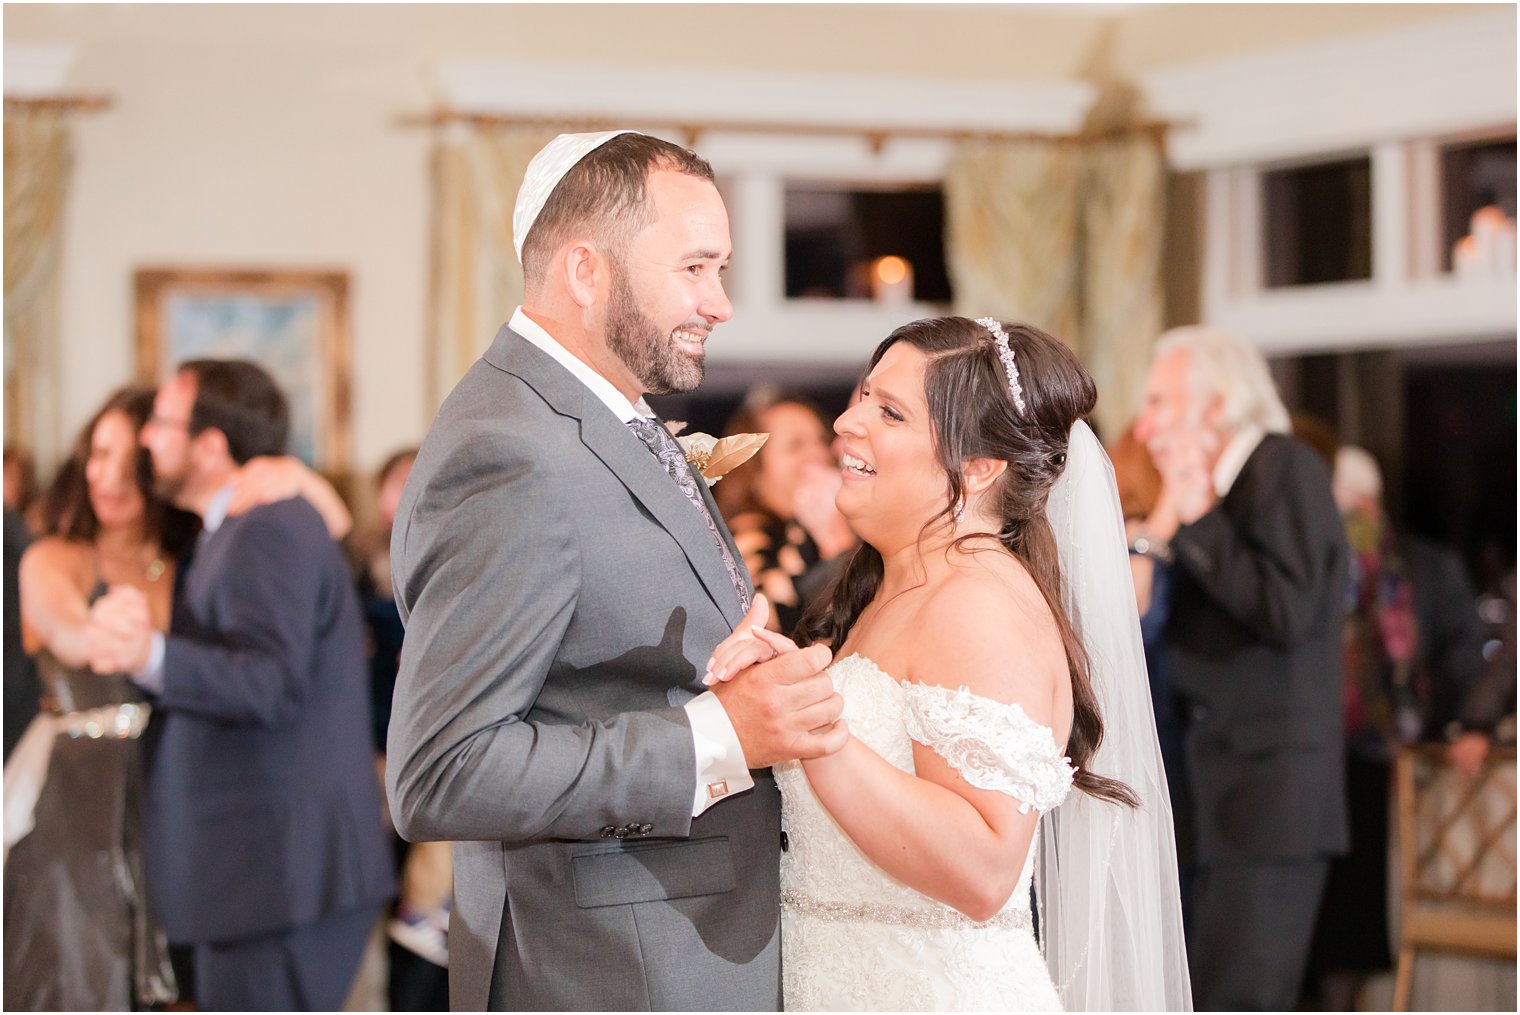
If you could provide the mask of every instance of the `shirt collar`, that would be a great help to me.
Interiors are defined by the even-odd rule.
[[[653,418],[654,414],[641,395],[636,403],[631,403],[612,383],[570,352],[541,326],[526,315],[520,305],[515,311],[508,326],[524,339],[550,356],[579,380],[625,424],[637,417]]]
[[[1265,432],[1261,427],[1248,423],[1236,432],[1222,450],[1215,464],[1212,477],[1216,495],[1222,499],[1232,487],[1247,461],[1265,437]]]
[[[226,519],[233,494],[233,486],[229,484],[219,489],[212,497],[202,518],[202,531],[208,535],[215,533]]]

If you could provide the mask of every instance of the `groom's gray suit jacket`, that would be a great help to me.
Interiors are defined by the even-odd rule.
[[[445,401],[416,459],[393,529],[392,559],[397,600],[407,627],[389,732],[388,791],[397,826],[405,838],[455,840],[455,903],[450,931],[451,1003],[457,1009],[776,1009],[779,1005],[779,797],[769,772],[754,772],[756,786],[691,818],[697,771],[685,702],[700,692],[706,658],[742,615],[707,525],[644,445],[588,388],[545,353],[506,327]]]

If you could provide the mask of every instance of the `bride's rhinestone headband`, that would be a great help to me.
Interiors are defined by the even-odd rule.
[[[991,334],[1008,378],[1009,387],[1014,404],[1022,415],[1027,412],[1019,373],[1015,361],[1014,353],[1011,348],[1008,335],[999,321],[990,317],[978,318],[976,323],[984,327]]]

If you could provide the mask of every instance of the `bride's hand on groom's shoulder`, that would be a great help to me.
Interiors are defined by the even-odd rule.
[[[750,609],[733,633],[717,646],[709,660],[703,682],[707,687],[730,679],[757,662],[765,662],[785,653],[798,651],[798,646],[786,637],[768,630],[766,626],[770,611],[768,602],[763,594],[757,593]]]

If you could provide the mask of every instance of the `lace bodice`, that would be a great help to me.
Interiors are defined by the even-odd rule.
[[[1056,1008],[1059,1004],[1033,939],[1029,909],[1033,848],[1025,861],[1018,886],[996,918],[982,925],[890,876],[866,857],[844,833],[813,793],[799,762],[776,766],[789,848],[782,855],[784,981],[787,1009],[897,1009]],[[1007,793],[1029,808],[1045,811],[1059,804],[1070,790],[1073,772],[1048,729],[1031,720],[1021,708],[959,690],[897,681],[865,657],[853,655],[835,662],[828,671],[845,702],[844,715],[854,735],[900,771],[914,772],[913,741],[932,748],[974,786]]]

